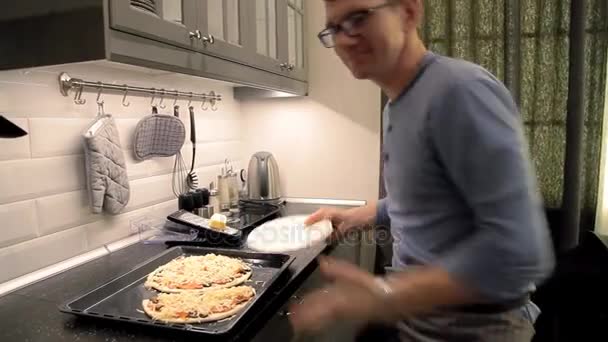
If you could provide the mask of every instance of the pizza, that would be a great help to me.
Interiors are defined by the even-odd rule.
[[[202,293],[198,292],[166,293],[161,293],[151,299],[147,299],[142,302],[145,313],[155,320],[171,323],[203,323],[216,321],[233,316],[245,308],[245,307],[255,296],[255,290],[249,286],[239,286],[231,288],[214,290]]]
[[[240,259],[214,254],[208,254],[200,256],[181,256],[158,268],[148,275],[145,285],[148,288],[153,288],[159,291],[169,293],[194,292],[203,292],[240,285],[250,278],[252,271],[250,267]]]

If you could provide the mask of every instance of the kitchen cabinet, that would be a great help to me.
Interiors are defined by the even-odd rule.
[[[307,80],[307,68],[305,57],[303,33],[304,29],[304,2],[288,0],[251,0],[245,5],[248,12],[255,13],[255,22],[248,22],[248,30],[249,34],[245,43],[248,47],[253,46],[253,55],[249,55],[248,59],[253,66],[303,81]]]
[[[285,32],[287,33],[288,53],[287,62],[294,77],[300,79],[306,79],[305,45],[303,36],[304,34],[304,4],[303,0],[287,0],[287,29]]]
[[[306,64],[304,59],[303,28],[304,9],[302,1],[278,0],[65,0],[60,2],[50,1],[22,0],[5,9],[0,18],[0,48],[3,52],[0,62],[0,70],[23,68],[89,61],[117,62],[227,81],[239,86],[280,91],[301,95],[307,94]],[[293,25],[291,35],[288,26]],[[290,12],[294,18],[287,18]]]
[[[194,48],[196,41],[193,39],[198,25],[196,13],[197,4],[197,0],[158,0],[154,1],[138,0],[110,0],[110,22],[111,28],[144,37],[189,48]]]

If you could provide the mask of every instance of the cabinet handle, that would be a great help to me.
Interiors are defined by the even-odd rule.
[[[190,31],[189,34],[189,38],[192,40],[196,38],[196,39],[200,40],[202,37],[200,30],[195,30],[194,32]]]
[[[203,39],[202,40],[204,44],[210,43],[208,44],[214,44],[215,40],[214,36],[210,34],[206,35],[208,36],[203,36],[199,39]]]

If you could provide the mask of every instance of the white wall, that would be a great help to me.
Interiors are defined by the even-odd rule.
[[[85,93],[86,105],[80,106],[74,104],[71,97],[61,97],[57,82],[58,73],[65,70],[73,76],[93,81],[180,89],[197,92],[216,91],[224,96],[217,112],[203,112],[196,102],[198,147],[196,164],[201,186],[206,186],[218,173],[220,163],[227,157],[240,164],[240,106],[232,98],[232,87],[223,83],[140,68],[127,67],[105,62],[93,62],[28,70],[0,71],[0,112],[29,132],[28,136],[13,140],[0,139],[0,282],[16,277],[125,237],[130,234],[129,222],[131,218],[149,214],[162,217],[178,208],[171,189],[171,174],[174,158],[163,158],[137,163],[132,157],[132,135],[136,124],[145,115],[150,114],[150,98],[129,96],[130,107],[122,107],[122,94],[103,95],[106,112],[113,114],[117,123],[126,159],[131,188],[131,200],[123,214],[117,216],[91,215],[85,188],[85,177],[80,134],[96,115],[95,93]],[[191,145],[186,143],[183,152],[188,164],[191,157]],[[180,100],[183,118],[187,118],[186,102]],[[172,113],[172,100],[166,99],[167,113]]]
[[[306,43],[308,53],[310,96],[306,98],[272,99],[242,102],[244,154],[245,161],[256,151],[266,150],[274,154],[279,165],[285,196],[292,197],[331,198],[373,200],[378,198],[380,128],[380,90],[370,82],[355,80],[331,49],[325,49],[319,43],[315,35],[324,25],[325,16],[323,1],[307,1]]]

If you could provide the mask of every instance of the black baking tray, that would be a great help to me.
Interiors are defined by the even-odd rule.
[[[141,264],[131,271],[85,294],[79,296],[65,303],[58,308],[61,312],[100,319],[127,322],[170,329],[214,335],[231,334],[243,316],[256,307],[256,303],[267,294],[267,292],[292,263],[295,257],[284,254],[257,253],[238,250],[179,246],[171,248]],[[144,283],[148,275],[158,267],[180,256],[204,255],[210,253],[239,258],[248,263],[253,269],[252,276],[244,285],[252,286],[256,291],[256,297],[239,313],[233,317],[216,322],[197,324],[178,324],[155,321],[146,315],[142,309],[142,301],[155,296],[158,292],[154,290],[149,290],[144,287]]]

